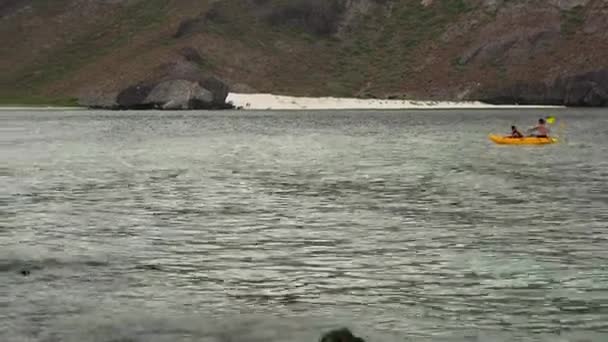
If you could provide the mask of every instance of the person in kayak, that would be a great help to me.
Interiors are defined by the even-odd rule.
[[[524,137],[522,133],[517,130],[516,126],[513,126],[511,127],[512,131],[510,137],[513,138],[522,138]]]
[[[534,127],[528,130],[528,134],[529,133],[535,132],[537,134],[535,134],[530,135],[539,138],[547,138],[549,134],[549,130],[546,126],[545,124],[546,124],[545,120],[542,118],[538,119],[538,124]]]

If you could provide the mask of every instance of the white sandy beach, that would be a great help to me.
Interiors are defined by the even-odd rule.
[[[331,110],[354,109],[471,109],[498,108],[502,109],[507,108],[560,108],[555,106],[530,106],[508,105],[493,105],[480,102],[463,102],[429,101],[393,100],[371,99],[344,98],[324,97],[315,98],[311,97],[297,97],[267,94],[252,94],[230,93],[226,101],[245,110]]]

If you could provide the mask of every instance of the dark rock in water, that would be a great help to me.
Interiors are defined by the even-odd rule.
[[[494,104],[548,105],[560,105],[580,107],[603,107],[608,106],[608,69],[604,69],[580,74],[558,78],[551,84],[547,84],[540,82],[518,83],[501,89],[485,91],[483,93],[474,95],[472,99]]]
[[[24,276],[29,276],[30,274],[30,270],[24,269],[20,271],[20,274]]]
[[[324,334],[318,342],[366,342],[361,338],[357,337],[353,335],[351,331],[346,328],[334,330]]]

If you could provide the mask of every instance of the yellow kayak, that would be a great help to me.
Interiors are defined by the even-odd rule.
[[[514,145],[541,145],[557,143],[557,139],[552,137],[543,138],[535,137],[531,137],[515,138],[508,136],[502,136],[492,134],[488,135],[490,140],[497,144]]]

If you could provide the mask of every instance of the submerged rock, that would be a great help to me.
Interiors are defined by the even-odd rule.
[[[340,328],[342,329],[333,330],[324,334],[320,339],[319,342],[366,342],[361,338],[354,336],[350,330],[346,328]]]

